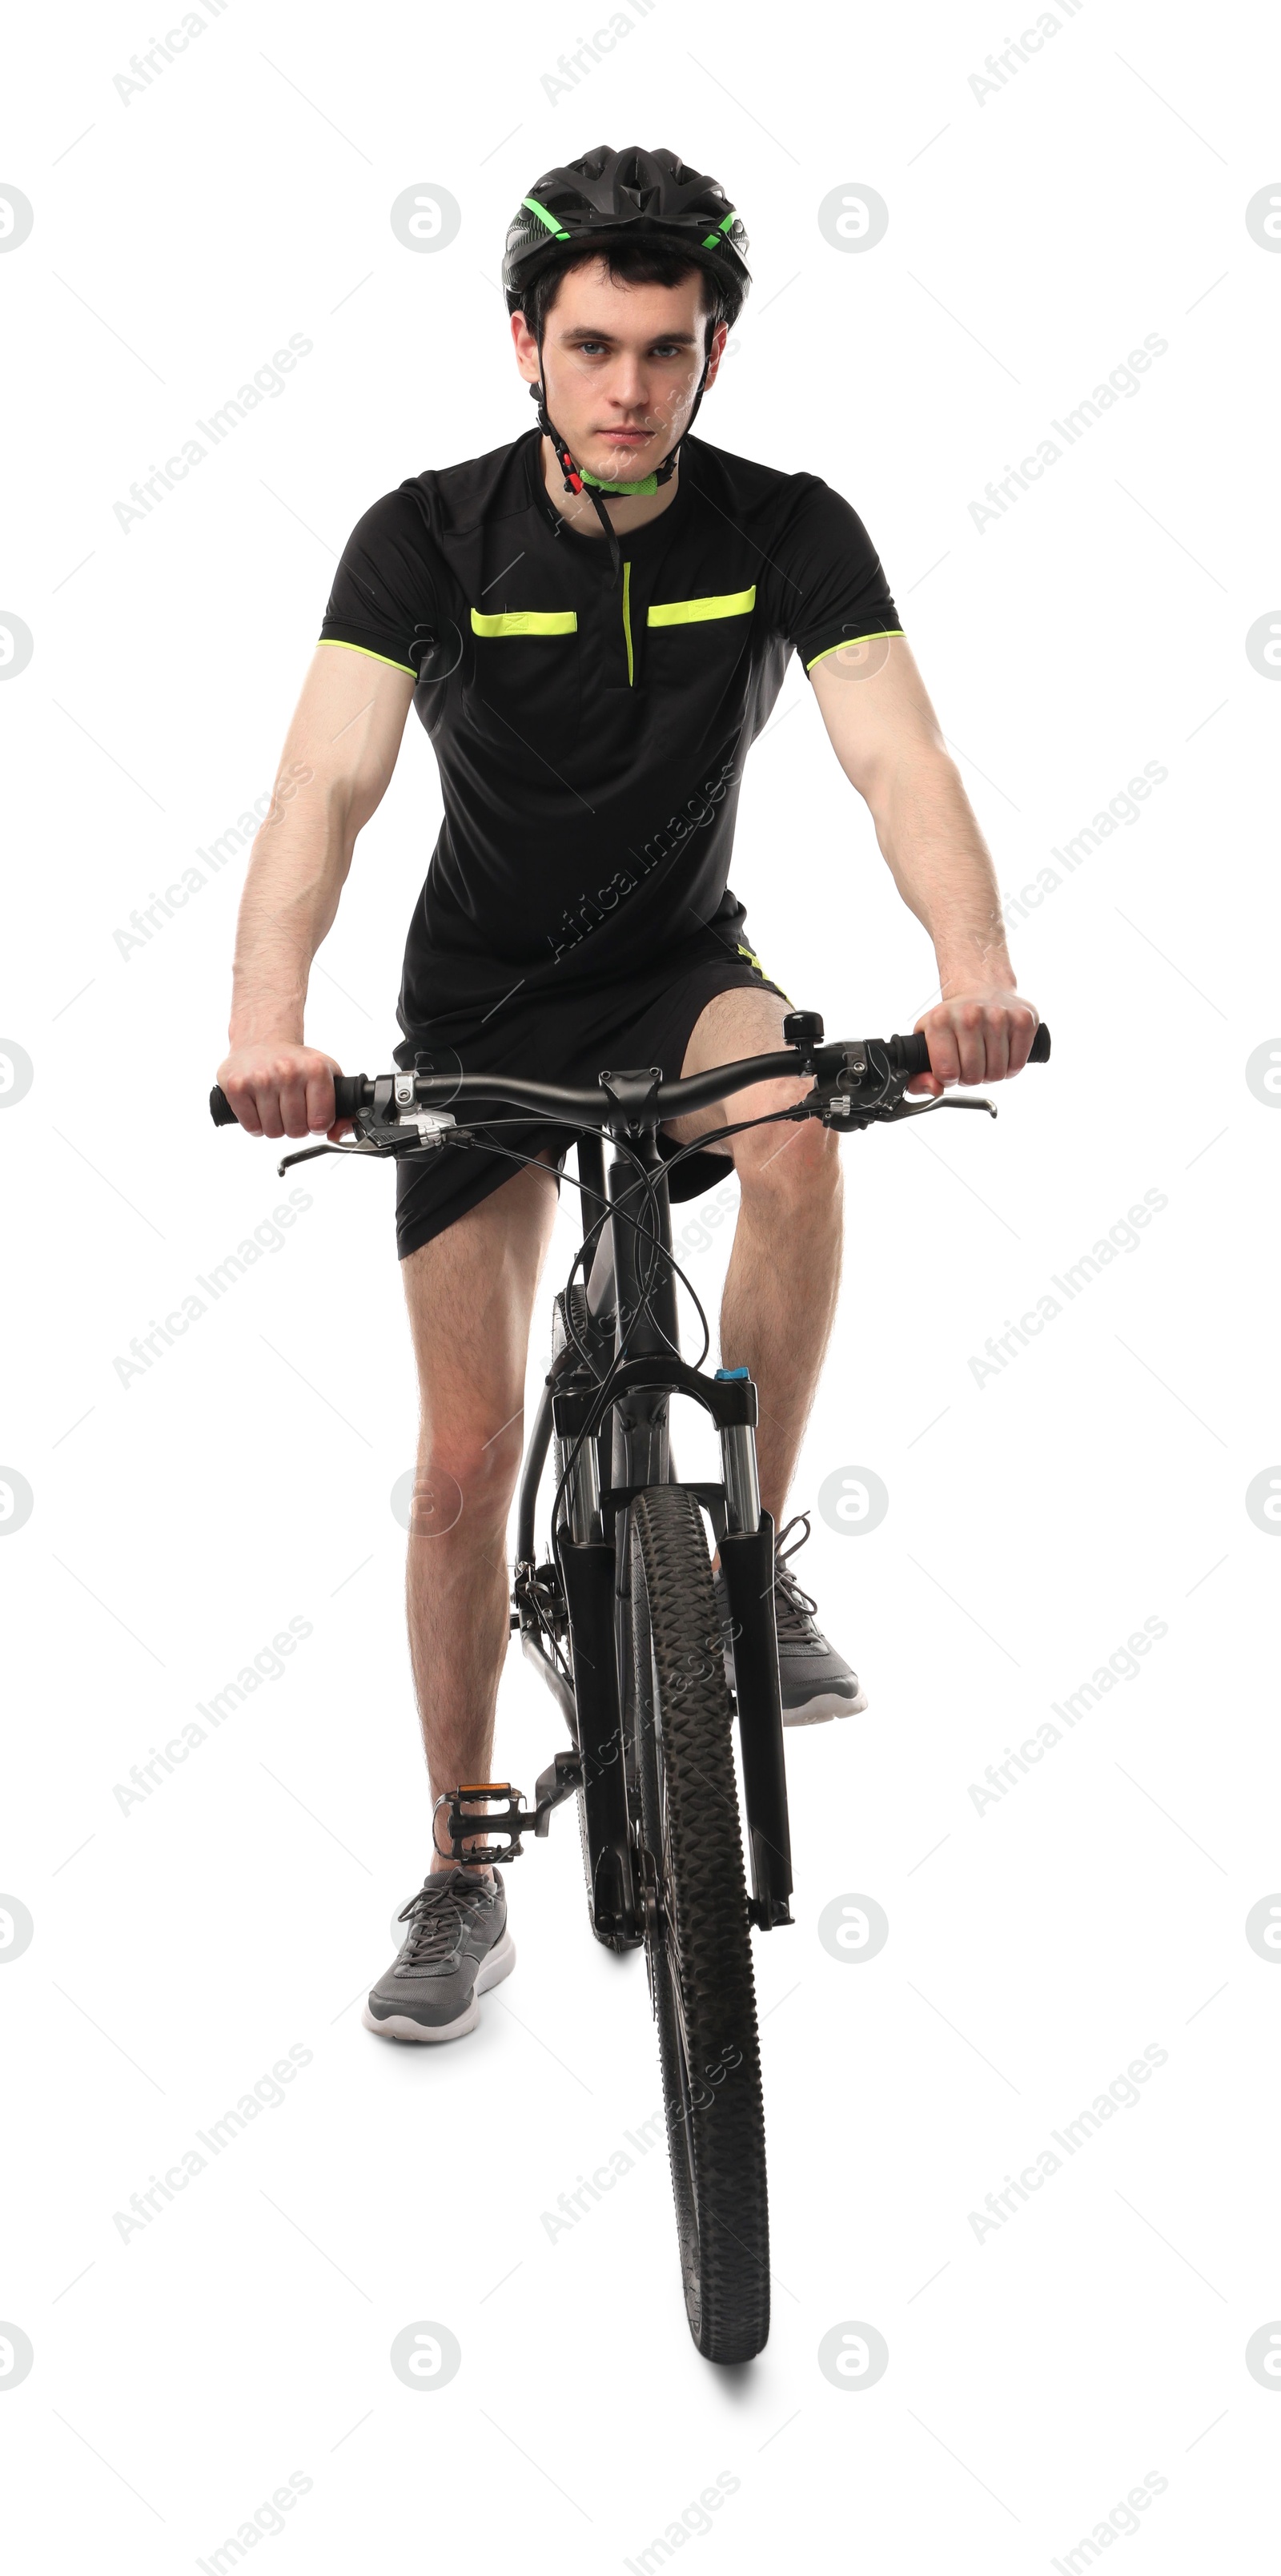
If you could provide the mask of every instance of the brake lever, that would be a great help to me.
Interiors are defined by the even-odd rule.
[[[277,1165],[278,1176],[282,1176],[289,1168],[324,1154],[372,1156],[385,1159],[391,1150],[368,1141],[348,1143],[324,1143],[306,1148],[286,1156]]]
[[[994,1120],[999,1114],[994,1104],[984,1096],[950,1099],[944,1096],[909,1105],[903,1100],[887,1115],[888,1123],[932,1113],[937,1110],[949,1109],[986,1111]]]
[[[470,1146],[472,1139],[467,1130],[458,1130],[450,1113],[413,1112],[407,1119],[388,1123],[376,1113],[363,1110],[355,1112],[360,1135],[354,1140],[335,1143],[327,1141],[283,1158],[276,1168],[280,1177],[291,1166],[327,1153],[390,1159],[450,1144]]]
[[[845,1132],[865,1130],[872,1125],[898,1123],[943,1109],[980,1110],[996,1118],[999,1112],[991,1101],[982,1096],[968,1099],[940,1097],[909,1104],[902,1095],[892,1103],[883,1101],[860,1103],[856,1095],[836,1094],[810,1105],[813,1097],[800,1103],[789,1115],[798,1119],[817,1115],[826,1126]]]

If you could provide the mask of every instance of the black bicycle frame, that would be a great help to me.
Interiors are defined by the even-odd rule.
[[[606,1175],[601,1137],[581,1135],[577,1146],[585,1240],[607,1206],[587,1289],[588,1329],[598,1366],[611,1372],[603,1416],[596,1383],[570,1343],[560,1354],[538,1409],[521,1476],[517,1543],[517,1602],[526,1645],[557,1692],[580,1751],[594,1930],[615,1947],[643,1939],[644,1914],[629,1826],[625,1745],[626,1657],[630,1652],[629,1506],[637,1491],[672,1479],[668,1402],[678,1392],[702,1404],[720,1433],[722,1482],[689,1487],[712,1518],[729,1605],[729,1636],[700,1641],[717,1663],[729,1643],[735,1671],[753,1921],[765,1930],[790,1921],[792,1881],[774,1607],[774,1527],[760,1505],[755,1452],[756,1391],[746,1374],[706,1377],[680,1359],[668,1187],[657,1139],[656,1073],[646,1071],[602,1077],[616,1147]],[[534,1581],[536,1500],[553,1431],[572,1461],[554,1541],[573,1650],[574,1693],[542,1645],[540,1624],[520,1595]]]

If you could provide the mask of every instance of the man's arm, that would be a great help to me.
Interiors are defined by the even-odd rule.
[[[343,1131],[334,1121],[334,1059],[303,1041],[304,1012],[311,961],[334,921],[358,833],[376,809],[392,776],[415,686],[412,675],[357,651],[323,645],[315,651],[287,737],[269,811],[255,839],[238,918],[228,1052],[217,1078],[247,1132],[274,1137]]]
[[[899,636],[869,638],[824,655],[809,672],[825,725],[844,772],[869,805],[881,849],[901,895],[934,941],[942,999],[917,1019],[928,1038],[935,1076],[922,1076],[910,1087],[937,1095],[946,1083],[994,1083],[1023,1069],[1038,1023],[1036,1008],[1017,994],[992,860],[906,640]]]

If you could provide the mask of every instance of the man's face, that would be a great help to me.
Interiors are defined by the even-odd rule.
[[[706,330],[702,279],[696,272],[674,287],[614,281],[602,262],[591,261],[569,270],[561,284],[544,331],[544,387],[547,411],[579,464],[601,480],[639,481],[654,470],[685,431],[702,372]],[[521,376],[529,383],[539,378],[537,345],[522,313],[512,316],[512,334]],[[714,334],[707,386],[714,383],[727,334],[723,323]]]

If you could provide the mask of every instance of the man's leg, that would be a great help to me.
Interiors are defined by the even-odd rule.
[[[459,1782],[489,1778],[496,1699],[510,1632],[505,1527],[523,1450],[523,1397],[531,1308],[555,1216],[556,1192],[551,1175],[525,1169],[401,1264],[419,1374],[421,1416],[407,1564],[407,1608],[412,1668],[433,1799]],[[432,1869],[451,1867],[451,1856],[436,1850]]]
[[[762,1504],[779,1526],[831,1330],[840,1278],[842,1209],[839,1137],[815,1120],[756,1129],[727,1142],[740,1181],[741,1203],[721,1308],[721,1357],[725,1367],[747,1365],[758,1390],[760,1417],[757,1441]],[[781,1046],[786,1003],[770,994],[744,987],[723,993],[707,1004],[690,1038],[682,1070],[687,1075]],[[803,1076],[762,1085],[673,1123],[668,1132],[687,1142],[719,1126],[792,1105],[812,1086]]]

